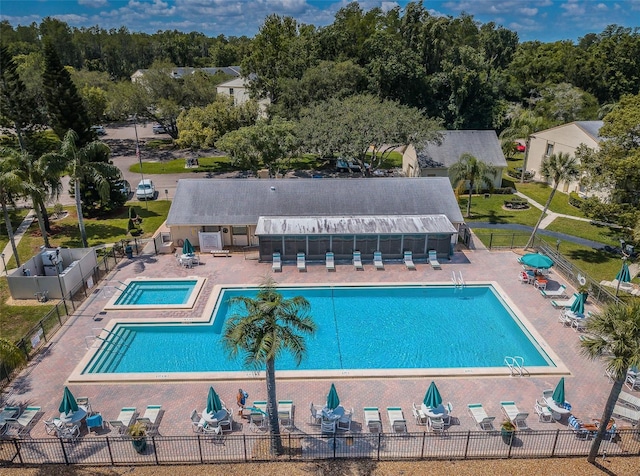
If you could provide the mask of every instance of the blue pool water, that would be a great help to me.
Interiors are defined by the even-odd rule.
[[[172,305],[185,304],[189,299],[197,283],[197,280],[180,280],[170,281],[166,280],[156,281],[151,280],[147,281],[131,281],[127,286],[122,294],[118,298],[114,304],[117,305]]]
[[[307,338],[307,356],[298,368],[289,353],[284,353],[276,362],[277,370],[288,370],[420,368],[504,367],[504,356],[523,356],[527,366],[555,366],[490,286],[468,286],[462,290],[448,286],[404,286],[399,287],[359,287],[279,288],[285,297],[304,295],[311,303],[311,314],[318,327],[315,335]],[[241,295],[255,297],[256,289],[227,289],[222,292],[211,323],[202,324],[156,325],[119,324],[112,332],[118,335],[117,344],[104,344],[82,373],[180,372],[245,371],[241,359],[229,360],[221,343],[221,333],[226,316],[241,310],[229,307],[228,298]]]

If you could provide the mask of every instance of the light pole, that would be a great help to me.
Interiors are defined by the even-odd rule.
[[[0,257],[2,258],[4,273],[6,276],[7,272],[5,259],[5,255],[4,253],[0,253]]]
[[[143,183],[144,181],[143,168],[141,158],[138,135],[137,130],[137,114],[134,114],[133,118],[134,120],[134,128],[136,143],[136,156],[138,160],[140,169],[141,179]],[[148,211],[148,199],[145,193],[145,207]]]

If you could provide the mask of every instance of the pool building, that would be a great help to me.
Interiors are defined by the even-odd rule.
[[[353,251],[359,250],[365,260],[379,250],[385,259],[401,259],[404,251],[412,251],[415,259],[425,258],[430,250],[436,250],[439,258],[450,258],[463,218],[448,179],[443,177],[377,178],[272,180],[264,179],[234,180],[180,180],[167,220],[173,243],[179,244],[188,238],[191,243],[206,251],[232,246],[259,246],[260,261],[270,261],[274,252],[279,252],[284,260],[295,260],[297,253],[304,252],[308,260],[323,260],[327,251],[332,251],[337,260],[351,259]]]

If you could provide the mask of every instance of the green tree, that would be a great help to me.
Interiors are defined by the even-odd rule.
[[[568,83],[561,83],[544,87],[540,94],[540,100],[536,102],[535,109],[536,113],[544,117],[551,124],[561,124],[581,120],[593,120],[597,118],[598,104],[597,99],[592,95]]]
[[[0,337],[0,362],[8,372],[25,363],[26,359],[23,353],[16,345],[5,338]]]
[[[490,189],[493,185],[493,181],[496,172],[494,167],[485,163],[469,153],[466,153],[461,155],[458,161],[450,167],[449,172],[452,183],[455,184],[458,190],[462,190],[468,186],[468,199],[466,216],[471,217],[471,205],[472,195],[474,190],[479,191],[481,184]]]
[[[524,160],[522,168],[521,182],[524,182],[528,156],[530,148],[530,143],[531,135],[544,127],[544,122],[543,118],[535,114],[530,110],[526,110],[516,104],[508,114],[509,126],[504,129],[500,135],[502,141],[514,142],[518,139],[525,139],[526,145]]]
[[[604,361],[608,374],[613,377],[614,382],[601,417],[598,432],[593,440],[588,458],[588,462],[595,463],[601,442],[605,435],[608,424],[630,367],[640,367],[640,303],[610,305],[601,312],[597,312],[588,317],[586,323],[586,329],[588,333],[581,343],[581,350],[583,354],[592,359],[598,359]]]
[[[243,312],[234,313],[226,322],[223,335],[223,342],[232,358],[242,355],[246,366],[252,368],[265,367],[265,376],[267,392],[267,409],[271,434],[271,449],[274,454],[280,454],[282,450],[277,409],[277,400],[275,370],[275,361],[285,351],[291,352],[298,366],[306,353],[305,335],[312,335],[316,330],[316,325],[310,315],[310,304],[304,297],[298,296],[286,299],[277,289],[277,283],[268,276],[260,286],[256,298],[242,297],[231,298],[230,303],[242,306]]]
[[[68,130],[74,130],[77,135],[78,145],[81,147],[90,142],[94,137],[85,107],[68,71],[63,66],[53,45],[49,41],[45,45],[45,70],[43,76],[44,94],[50,119],[51,128],[55,131],[59,138],[63,139]]]
[[[7,155],[0,153],[0,206],[2,209],[8,236],[11,244],[17,267],[21,267],[21,264],[15,240],[12,223],[9,215],[8,206],[13,205],[16,197],[21,196],[24,192],[24,185],[20,177],[16,172],[17,165],[15,155],[11,154]]]
[[[78,221],[82,244],[84,248],[89,247],[84,223],[81,190],[81,183],[88,180],[94,183],[102,201],[106,202],[110,199],[111,183],[108,178],[115,176],[122,178],[119,169],[115,166],[105,161],[105,157],[109,157],[110,151],[108,146],[102,142],[98,141],[91,142],[82,147],[77,146],[78,136],[73,130],[68,130],[63,139],[58,154],[51,154],[46,157],[47,160],[54,160],[65,159],[67,164],[67,172],[74,184],[74,191]]]
[[[295,123],[277,118],[268,121],[263,119],[258,121],[253,125],[240,128],[226,134],[216,142],[216,147],[229,153],[234,164],[256,172],[262,167],[268,167],[270,177],[275,177],[281,170],[287,166],[287,161],[298,149],[298,141],[294,133]]]
[[[547,157],[542,161],[540,173],[548,180],[551,179],[553,182],[553,187],[539,218],[524,249],[526,250],[531,247],[540,224],[544,218],[551,202],[556,192],[560,182],[568,182],[576,179],[579,175],[579,170],[576,158],[566,153],[561,152]]]

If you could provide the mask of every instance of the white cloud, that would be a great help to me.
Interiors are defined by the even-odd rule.
[[[606,11],[608,10],[608,6],[606,4],[602,3],[598,3],[596,6],[596,9],[599,10]]]
[[[536,16],[538,12],[538,9],[536,8],[521,8],[519,11],[520,14],[527,16]]]
[[[108,4],[108,0],[78,0],[78,5],[83,5],[94,8],[100,8],[105,6]]]
[[[559,6],[564,10],[563,16],[581,16],[586,13],[586,9],[584,4],[580,4],[577,0],[571,0]]]

